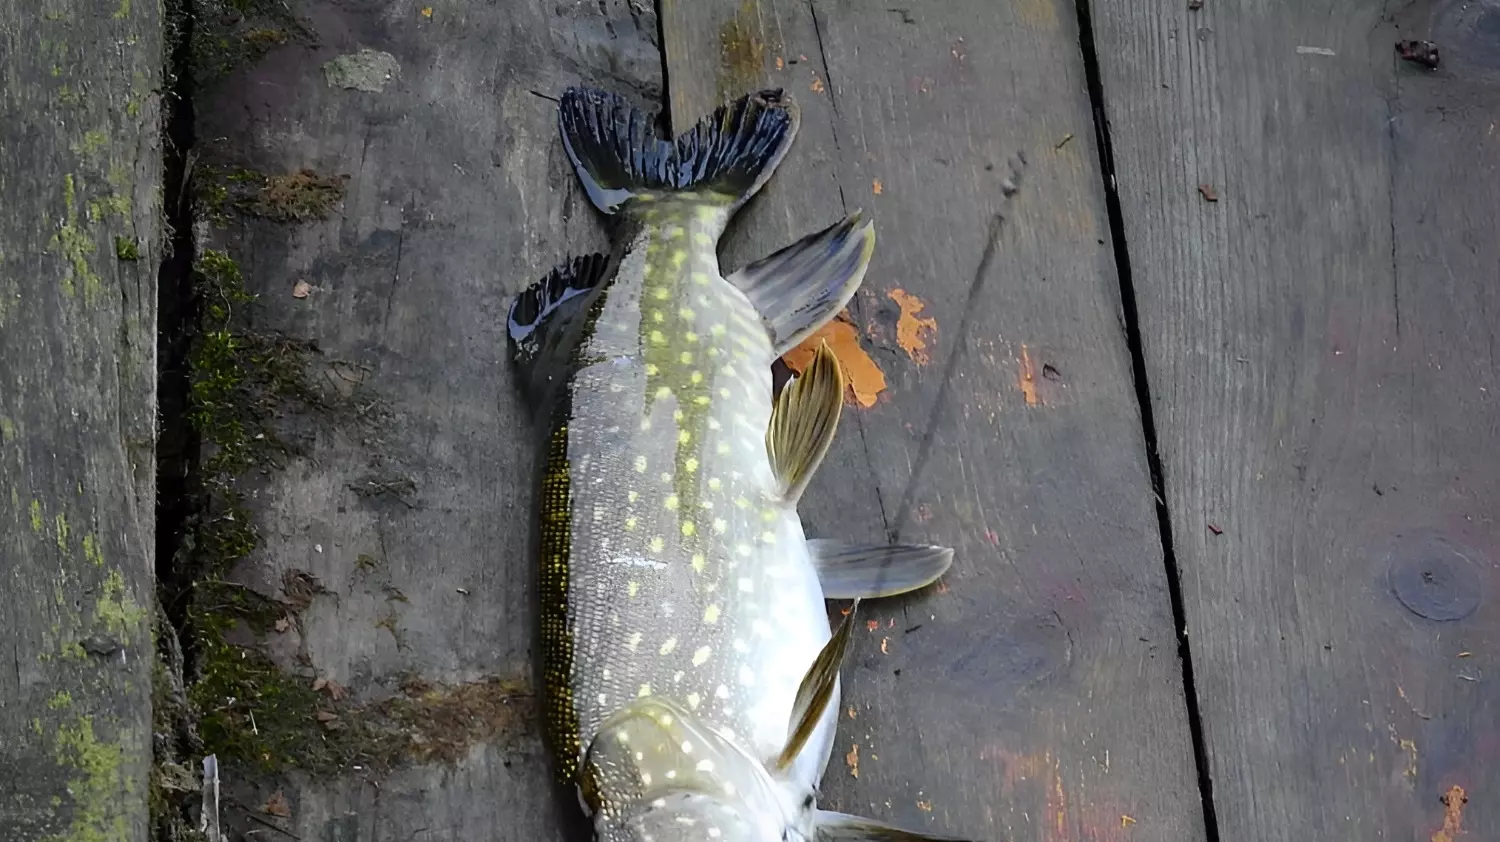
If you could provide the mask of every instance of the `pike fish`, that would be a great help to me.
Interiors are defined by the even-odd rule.
[[[799,112],[782,90],[765,90],[727,103],[674,141],[657,138],[650,118],[613,93],[573,87],[560,99],[559,126],[567,153],[592,204],[612,221],[612,251],[570,258],[514,299],[508,327],[522,383],[547,422],[539,505],[543,674],[547,730],[562,780],[575,785],[599,842],[749,842],[936,839],[869,819],[817,809],[818,784],[831,754],[839,704],[839,667],[850,640],[854,609],[832,631],[824,600],[879,598],[928,586],[950,568],[952,549],[928,545],[852,544],[806,538],[795,507],[835,434],[846,386],[837,359],[824,343],[804,372],[773,397],[771,364],[839,313],[862,282],[874,245],[873,225],[856,213],[726,277],[721,272],[715,248],[730,219],[769,179],[795,137]]]

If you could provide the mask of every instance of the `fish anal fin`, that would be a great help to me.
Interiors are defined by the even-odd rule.
[[[954,554],[953,548],[931,545],[899,544],[856,544],[827,539],[810,539],[808,545],[826,599],[863,599],[887,597],[914,591],[933,583],[951,567]]]
[[[657,138],[653,119],[617,94],[587,87],[570,87],[560,97],[559,126],[566,151],[592,203],[603,213],[616,214],[637,200],[646,205],[660,193],[696,192],[716,195],[731,214],[764,186],[788,151],[799,126],[799,111],[790,96],[780,89],[765,89],[727,102],[674,140]]]
[[[811,737],[832,697],[839,677],[839,672],[852,634],[853,622],[859,606],[857,599],[849,612],[817,656],[800,684],[795,699],[789,725],[787,742],[772,764],[773,771],[784,771],[791,765]]]
[[[831,811],[817,810],[813,822],[814,831],[813,842],[978,842],[964,837],[936,835],[903,829],[877,820]]]
[[[873,252],[875,237],[872,223],[864,220],[861,212],[855,211],[841,221],[740,269],[726,279],[747,295],[768,328],[776,355],[784,354],[836,316],[847,304],[861,284]]]
[[[555,373],[552,369],[571,347],[572,336],[568,328],[589,297],[609,276],[612,270],[610,258],[601,252],[574,257],[556,266],[544,277],[516,295],[509,310],[507,324],[508,336],[513,348],[513,358],[528,381],[528,388],[537,388]]]
[[[766,447],[773,471],[781,485],[784,499],[794,505],[826,453],[835,433],[842,408],[844,381],[838,360],[825,341],[819,347],[812,361],[803,373],[785,387],[777,397],[766,434]]]

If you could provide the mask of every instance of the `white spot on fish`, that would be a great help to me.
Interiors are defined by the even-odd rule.
[[[666,498],[664,505],[670,511],[676,511],[680,505],[680,501],[678,495],[672,494]]]
[[[693,666],[701,666],[708,660],[711,655],[712,651],[711,647],[705,645],[696,650],[692,659]]]
[[[711,604],[705,609],[704,618],[704,622],[710,624],[716,623],[719,618],[721,610],[718,604]]]
[[[626,646],[628,650],[634,652],[637,648],[642,639],[642,633],[638,632],[634,632],[627,638]]]
[[[701,702],[701,696],[695,692],[689,694],[686,698],[691,709],[696,710]]]
[[[746,577],[742,577],[738,579],[737,586],[739,591],[746,593],[753,592],[753,580]]]
[[[634,466],[637,473],[644,473],[647,468],[647,461],[645,455],[637,455],[634,460]]]
[[[651,695],[652,690],[649,683],[645,683],[640,685],[637,696],[639,698],[644,698]],[[645,777],[643,773],[643,778]]]
[[[669,637],[660,647],[659,654],[663,656],[670,654],[677,644],[677,638],[673,637]]]

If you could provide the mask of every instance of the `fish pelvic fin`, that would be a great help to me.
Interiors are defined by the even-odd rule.
[[[614,267],[609,257],[601,252],[573,257],[554,267],[545,277],[526,288],[513,299],[508,315],[507,331],[513,350],[513,360],[522,372],[526,389],[538,397],[545,392],[554,377],[558,376],[576,341],[576,330],[571,330],[590,295],[610,277]]]
[[[811,737],[831,700],[839,678],[839,673],[852,633],[853,623],[860,603],[857,599],[830,639],[820,651],[800,684],[796,695],[790,720],[787,742],[772,764],[772,770],[779,773],[788,769]]]
[[[841,412],[845,383],[838,360],[825,341],[821,342],[810,364],[802,374],[782,389],[773,408],[766,436],[766,448],[773,472],[781,484],[783,499],[794,506],[827,452],[835,433]]]
[[[791,97],[780,89],[761,90],[724,104],[674,141],[657,138],[653,120],[618,94],[586,87],[569,87],[560,98],[559,124],[565,148],[593,205],[607,215],[638,203],[647,204],[663,193],[702,193],[704,202],[725,205],[729,216],[760,190],[787,153],[799,126],[799,111]]]
[[[953,548],[932,545],[884,544],[861,545],[826,539],[810,539],[807,544],[826,599],[855,599],[888,597],[917,590],[933,583],[951,567],[954,555]]]
[[[750,299],[766,325],[778,356],[790,350],[837,315],[847,304],[861,284],[872,256],[875,240],[873,223],[865,221],[857,209],[843,220],[744,267],[726,279]]]
[[[814,829],[813,842],[978,842],[964,837],[941,836],[907,830],[875,820],[833,811],[817,810],[814,816]]]

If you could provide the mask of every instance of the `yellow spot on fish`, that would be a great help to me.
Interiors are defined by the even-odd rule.
[[[686,250],[678,249],[679,250],[674,250],[671,256],[671,261],[673,268],[680,268],[686,260],[688,255]]]
[[[712,525],[713,531],[717,534],[724,534],[727,530],[727,522],[722,518],[714,518]]]
[[[673,415],[674,421],[681,422],[685,417],[685,413],[680,409],[675,409]]]
[[[671,482],[672,478],[672,474],[669,472],[663,472],[659,475],[662,482]]]
[[[677,643],[677,638],[673,637],[669,637],[664,641],[659,650],[659,654],[664,656],[669,654],[674,650]]]
[[[697,457],[689,457],[685,460],[684,465],[685,469],[690,472],[694,472],[698,469],[699,463]]]
[[[695,692],[688,694],[687,699],[689,705],[691,709],[696,710],[701,702],[701,696]]]
[[[750,502],[745,496],[739,496],[734,501],[736,506],[742,509],[748,508],[750,506]]]
[[[697,649],[694,653],[692,660],[693,666],[701,666],[708,660],[711,655],[712,651],[711,647],[706,645]]]
[[[711,604],[705,609],[704,618],[704,622],[710,624],[716,623],[719,618],[721,610],[718,604]]]
[[[643,417],[640,424],[640,429],[643,431],[650,430],[652,425],[649,417]]]
[[[721,323],[711,326],[710,331],[711,335],[715,337],[722,337],[726,332],[725,326]]]
[[[717,491],[721,489],[722,485],[721,479],[717,477],[713,477],[708,480],[708,487],[712,490]]]
[[[752,554],[752,548],[747,544],[738,544],[735,551],[740,555],[744,556],[748,556]]]
[[[681,307],[678,311],[679,317],[684,320],[691,320],[695,318],[695,313],[691,308],[685,307]]]
[[[655,395],[656,399],[663,400],[671,396],[671,389],[666,386],[662,386],[657,389]]]
[[[697,342],[699,338],[698,334],[692,331],[689,331],[684,334],[684,339],[689,342]]]
[[[716,448],[716,454],[723,455],[730,453],[730,448],[727,442],[721,442],[723,441],[717,443]]]
[[[679,361],[683,364],[691,364],[693,357],[692,353],[689,351],[684,351],[679,356]]]
[[[627,531],[632,531],[637,527],[638,519],[634,516],[630,516],[626,518],[624,525]]]
[[[676,511],[680,505],[679,495],[673,494],[667,497],[665,501],[665,507],[671,511]]]
[[[691,435],[690,431],[684,429],[679,432],[678,439],[678,443],[687,444],[691,439]]]
[[[722,425],[716,418],[709,418],[707,422],[708,428],[716,431],[721,429]]]
[[[652,321],[656,323],[663,323],[665,320],[665,315],[661,311],[657,310],[651,312]]]
[[[760,537],[761,541],[767,544],[771,544],[775,543],[776,537],[774,533],[768,531],[762,533]]]
[[[639,698],[644,698],[652,694],[651,688],[649,683],[640,685],[637,696]],[[645,774],[643,773],[642,777],[644,780]]]
[[[695,243],[702,246],[708,246],[713,244],[713,239],[706,233],[699,231],[694,231],[692,238]]]
[[[666,338],[662,331],[653,329],[649,335],[650,341],[654,344],[662,345],[666,343]]]
[[[776,520],[780,514],[776,509],[768,508],[762,511],[762,519],[768,522]]]
[[[705,569],[706,561],[704,554],[700,553],[695,553],[691,558],[691,564],[694,571],[700,573]]]
[[[647,470],[647,461],[644,455],[635,456],[634,465],[636,472],[643,473]]]
[[[706,406],[712,401],[707,395],[699,395],[694,398],[695,405]]]
[[[692,280],[696,283],[702,285],[707,285],[710,280],[708,275],[703,272],[693,272],[691,275]]]
[[[655,376],[659,374],[659,369],[657,365],[653,363],[646,363],[645,370],[648,376]]]
[[[694,523],[690,521],[682,522],[681,531],[684,536],[690,537],[696,533],[696,527]]]
[[[627,495],[628,502],[633,503],[637,501],[639,497],[639,492],[634,490],[630,490]]]
[[[635,581],[630,581],[627,585],[627,593],[629,597],[633,598],[637,596],[639,591],[639,582]]]
[[[649,546],[650,551],[654,553],[659,553],[663,551],[664,547],[664,539],[660,536],[656,536],[651,539]]]
[[[665,300],[669,295],[669,290],[664,286],[659,286],[652,290],[653,297],[659,300]]]
[[[721,397],[727,399],[731,397],[731,391],[727,388],[721,388],[719,392]]]
[[[627,639],[626,645],[628,650],[634,652],[637,648],[642,639],[642,633],[638,632],[633,632]]]
[[[697,370],[691,371],[690,379],[691,383],[696,384],[700,383],[703,379],[703,375],[701,371]]]

